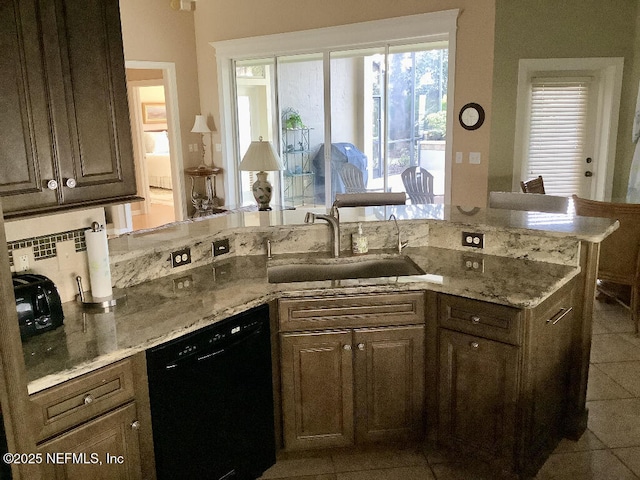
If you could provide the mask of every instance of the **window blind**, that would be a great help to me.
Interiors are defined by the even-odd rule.
[[[523,171],[525,180],[543,175],[546,194],[567,196],[580,193],[584,177],[584,147],[587,134],[587,116],[589,100],[589,87],[592,79],[586,78],[582,79],[532,78],[531,86],[528,153]]]

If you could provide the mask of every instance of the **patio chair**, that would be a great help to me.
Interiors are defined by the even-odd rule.
[[[345,193],[363,193],[367,191],[364,182],[363,174],[362,170],[350,163],[345,163],[341,168],[339,173],[345,188]]]
[[[631,287],[630,309],[637,336],[640,326],[640,204],[632,204],[603,202],[584,199],[573,194],[574,207],[577,215],[597,217],[614,218],[618,220],[620,224],[619,228],[602,241],[600,248],[600,256],[597,276],[598,280],[611,282]],[[606,296],[612,296],[610,292],[598,285],[598,290]]]
[[[433,189],[434,179],[433,175],[426,170],[417,166],[409,167],[402,172],[401,177],[407,194],[412,204],[425,204],[434,203],[434,198]]]
[[[545,194],[545,190],[544,186],[543,177],[539,175],[537,178],[529,180],[525,182],[521,181],[520,183],[523,193],[528,193]]]

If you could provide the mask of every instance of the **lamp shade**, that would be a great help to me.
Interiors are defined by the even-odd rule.
[[[253,141],[250,145],[242,160],[239,169],[245,171],[274,171],[285,170],[278,155],[273,146],[270,142],[262,140],[261,136],[259,141]]]
[[[193,133],[210,133],[212,132],[209,128],[207,124],[206,117],[203,115],[196,115],[195,117],[195,121],[191,131]]]

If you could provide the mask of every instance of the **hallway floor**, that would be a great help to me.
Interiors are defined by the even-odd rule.
[[[640,480],[640,339],[634,335],[629,312],[616,303],[608,304],[597,301],[595,303],[590,373],[587,396],[589,414],[588,429],[578,442],[563,440],[538,473],[536,480]],[[494,480],[499,478],[480,462],[448,457],[442,452],[424,445],[373,447],[360,451],[305,452],[301,454],[282,454],[275,465],[265,473],[261,479],[312,480]]]

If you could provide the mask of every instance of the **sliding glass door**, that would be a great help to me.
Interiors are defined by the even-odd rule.
[[[448,45],[446,41],[435,42],[403,45],[384,45],[366,48],[348,49],[300,55],[277,56],[269,59],[237,61],[235,70],[238,165],[251,140],[257,140],[260,136],[272,142],[281,155],[285,170],[270,174],[279,194],[273,202],[287,207],[331,205],[337,193],[376,191],[407,191],[400,174],[409,168],[423,168],[433,176],[434,201],[443,202],[445,179],[446,113],[448,73]],[[251,193],[252,173],[240,172],[239,179],[242,205],[254,203]]]

